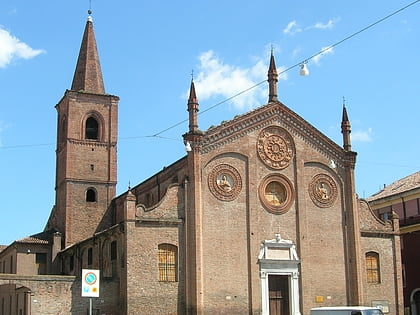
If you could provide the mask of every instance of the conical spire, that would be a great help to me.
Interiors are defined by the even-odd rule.
[[[345,104],[343,104],[342,120],[341,125],[341,131],[343,135],[343,148],[347,151],[351,151],[351,143],[350,139],[351,127],[346,108]]]
[[[189,98],[188,101],[188,109],[187,109],[189,113],[189,131],[192,132],[196,132],[198,129],[198,119],[197,114],[199,110],[199,104],[196,95],[195,87],[193,79],[191,81]]]
[[[273,49],[271,52],[270,63],[268,73],[268,80],[267,80],[269,84],[269,102],[277,102],[278,100],[277,90],[278,74],[276,68],[273,52]]]
[[[77,63],[73,79],[71,90],[76,91],[81,91],[98,94],[105,94],[104,86],[95,37],[93,27],[92,19],[89,14],[86,24],[82,41]]]

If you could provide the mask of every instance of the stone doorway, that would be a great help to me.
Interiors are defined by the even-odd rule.
[[[300,262],[293,241],[282,239],[280,234],[275,234],[276,238],[271,240],[266,240],[262,242],[258,260],[260,267],[261,291],[261,303],[262,315],[301,315],[299,302],[300,298],[299,293],[299,266]]]

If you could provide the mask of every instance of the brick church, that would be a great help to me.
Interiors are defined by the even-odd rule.
[[[272,53],[268,71],[268,103],[205,131],[200,131],[198,118],[199,104],[193,80],[191,82],[187,106],[189,126],[182,136],[188,153],[160,172],[116,197],[117,168],[118,97],[105,92],[92,21],[89,15],[84,32],[71,89],[66,91],[57,105],[57,125],[55,203],[44,231],[0,248],[0,314],[86,314],[89,304],[88,299],[81,297],[81,281],[82,269],[100,270],[100,297],[93,299],[93,314],[308,314],[311,307],[339,305],[377,305],[390,314],[402,314],[401,262],[398,217],[383,221],[374,215],[366,201],[359,199],[355,192],[355,173],[356,153],[352,151],[350,138],[351,128],[346,110],[343,106],[341,125],[343,144],[339,146],[281,102],[277,94],[278,75]]]

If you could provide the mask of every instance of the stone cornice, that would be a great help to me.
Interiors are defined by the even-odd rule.
[[[36,281],[67,282],[72,282],[77,278],[74,276],[52,275],[29,275],[7,274],[1,274],[0,279],[0,280],[15,281]]]
[[[100,184],[105,185],[116,185],[117,183],[117,181],[113,181],[95,180],[91,180],[72,178],[67,178],[63,181],[67,182],[78,183],[96,185]]]
[[[72,144],[89,146],[102,147],[107,147],[109,146],[114,147],[118,144],[116,142],[112,142],[110,145],[106,142],[95,141],[91,140],[86,140],[72,139],[68,139],[67,141]]]

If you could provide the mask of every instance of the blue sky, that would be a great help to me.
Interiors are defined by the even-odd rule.
[[[420,2],[329,49],[333,45],[413,2],[409,1],[355,0],[288,1],[270,0],[258,1],[216,0],[154,1],[128,0],[123,2],[91,0],[92,14],[106,91],[119,97],[118,194],[137,184],[185,155],[181,135],[188,130],[186,98],[193,70],[201,112],[198,125],[204,130],[266,103],[268,96],[267,84],[261,84],[240,96],[216,106],[224,100],[266,79],[270,50],[274,50],[278,70],[282,71],[300,63],[324,49],[324,53],[308,60],[309,77],[298,76],[298,66],[284,72],[278,85],[279,99],[338,144],[343,145],[340,124],[344,97],[352,127],[352,149],[358,153],[356,169],[356,188],[360,197],[367,197],[396,180],[419,170],[419,157],[420,67],[419,63]],[[56,118],[55,106],[71,84],[90,1],[53,1],[1,0],[0,8],[0,244],[10,244],[13,240],[42,231],[54,204]]]

